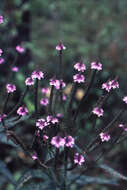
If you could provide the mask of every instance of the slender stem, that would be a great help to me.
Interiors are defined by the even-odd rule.
[[[95,76],[96,74],[96,70],[94,70],[91,76],[91,78],[87,88],[84,94],[84,95],[81,100],[76,111],[74,115],[73,122],[75,122],[81,107],[84,102],[85,100],[86,102],[86,99],[90,90],[90,88],[91,88],[94,81]]]
[[[63,190],[66,190],[66,186],[67,174],[67,165],[68,151],[66,147],[65,148],[65,156],[64,163],[65,161],[64,166],[64,179]]]
[[[53,100],[54,90],[54,86],[52,86],[51,89],[49,102],[48,113],[51,114],[52,114],[52,106]]]
[[[8,117],[14,113],[22,103],[28,91],[28,85],[25,90],[22,94],[20,98],[18,103],[16,104],[12,110],[12,111],[9,112],[7,116]]]
[[[36,79],[35,88],[35,113],[38,114],[38,79]]]
[[[59,76],[58,74],[60,80],[61,78],[62,80],[62,75],[63,75],[62,71],[63,67],[62,69],[63,65],[62,64],[62,50],[60,50],[59,53],[59,74],[58,72]]]
[[[9,102],[10,92],[9,94],[8,92],[7,97],[4,104],[3,109],[3,113],[7,112],[6,111],[8,100]]]

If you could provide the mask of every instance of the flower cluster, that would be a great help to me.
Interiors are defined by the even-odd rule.
[[[94,114],[98,116],[99,117],[103,116],[104,110],[103,109],[99,107],[95,107],[92,112]]]
[[[24,53],[25,50],[24,49],[21,45],[17,45],[16,48],[17,52],[20,53]]]
[[[53,78],[51,78],[50,81],[50,85],[53,86],[58,90],[61,88],[64,88],[66,86],[65,81],[64,83],[62,79],[60,80]]]
[[[61,42],[56,46],[56,50],[61,51],[66,49],[66,48],[62,42]]]
[[[107,141],[109,141],[111,137],[110,136],[107,132],[102,132],[101,134],[100,132],[100,137],[102,142]]]
[[[12,92],[16,91],[16,86],[12,84],[7,84],[6,87],[7,93],[14,93]]]
[[[75,142],[73,137],[71,136],[67,136],[63,138],[64,137],[60,137],[59,135],[57,136],[52,137],[51,142],[51,144],[55,146],[57,148],[64,147],[64,146],[72,148],[73,147]]]
[[[81,154],[77,153],[74,155],[74,163],[80,165],[82,165],[83,164],[85,160],[83,156]]]
[[[85,80],[85,78],[83,74],[80,74],[86,70],[86,68],[85,64],[81,63],[83,62],[81,61],[79,62],[74,65],[74,69],[80,72],[74,75],[73,76],[73,81],[76,83],[83,83]]]
[[[127,105],[127,96],[125,96],[124,95],[123,100]]]
[[[18,67],[15,66],[14,68],[13,66],[11,70],[14,72],[18,72],[19,68],[18,70]]]
[[[0,24],[2,24],[4,22],[3,17],[4,16],[0,15]]]
[[[1,56],[3,52],[1,48],[0,51],[0,56]]]
[[[102,64],[99,62],[92,62],[91,65],[91,69],[97,70],[98,71],[102,70]]]
[[[47,106],[49,103],[49,102],[48,98],[43,98],[40,100],[40,104],[43,106]]]
[[[107,82],[102,84],[102,89],[104,89],[108,92],[112,89],[119,88],[119,84],[117,80],[111,80],[107,81]]]
[[[17,113],[17,114],[21,116],[25,116],[28,112],[28,109],[26,107],[22,106],[18,108]]]
[[[3,64],[4,62],[4,58],[0,58],[0,64]]]

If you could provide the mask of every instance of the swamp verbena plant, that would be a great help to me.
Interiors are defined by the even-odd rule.
[[[37,163],[37,169],[29,169],[29,171],[22,175],[16,183],[12,178],[11,174],[1,160],[1,164],[6,171],[5,173],[1,171],[4,176],[7,171],[10,176],[8,179],[14,185],[14,189],[32,189],[48,190],[53,189],[68,190],[81,188],[90,183],[109,184],[118,185],[118,179],[127,180],[127,177],[126,177],[104,164],[100,164],[99,160],[115,145],[115,146],[126,139],[126,133],[127,129],[126,124],[119,122],[120,117],[123,115],[127,108],[127,96],[124,96],[121,101],[122,108],[112,120],[108,124],[99,129],[95,130],[96,128],[97,119],[103,119],[104,113],[103,105],[104,105],[113,90],[119,88],[119,84],[117,80],[117,77],[104,83],[100,87],[102,90],[102,94],[99,98],[95,106],[91,110],[90,116],[94,117],[93,131],[94,133],[93,138],[88,144],[84,144],[83,148],[80,147],[80,137],[78,133],[78,118],[80,114],[81,107],[85,102],[93,85],[98,72],[102,72],[102,65],[99,61],[95,61],[90,64],[89,68],[91,71],[91,75],[88,80],[85,77],[85,72],[87,72],[87,66],[81,60],[73,66],[76,73],[73,76],[72,86],[71,91],[68,97],[66,97],[64,91],[66,84],[63,79],[64,70],[63,59],[63,51],[67,49],[61,41],[56,47],[59,57],[59,71],[54,74],[50,80],[46,77],[44,72],[36,69],[32,72],[31,76],[27,77],[24,83],[25,90],[21,95],[16,105],[8,113],[8,107],[10,99],[16,91],[16,85],[9,82],[7,83],[5,88],[7,96],[3,106],[3,110],[0,116],[1,126],[1,132],[5,134],[7,141],[12,141],[17,145],[22,148],[26,155],[30,157],[33,161]],[[12,128],[17,127],[19,123],[25,120],[33,120],[35,127],[35,131],[31,142],[28,146],[22,139]],[[87,176],[85,173],[93,167],[97,167],[102,169],[112,175],[112,179],[99,177],[101,176],[95,177]],[[24,99],[31,89],[33,89],[34,99],[34,112],[30,115],[28,109],[24,103]],[[84,86],[85,83],[84,93],[77,107],[73,110],[73,105],[75,101],[75,95],[79,86]],[[44,83],[48,80],[48,86],[42,88],[41,91],[44,97],[39,101],[39,89],[42,82]],[[21,45],[17,45],[15,50],[19,53],[23,53],[24,49]],[[103,153],[99,148],[109,144],[107,149]],[[90,159],[92,153],[96,151],[97,150],[97,154],[94,160]],[[39,153],[37,146],[41,147],[44,152],[43,156]],[[18,68],[14,64],[11,71],[18,72]],[[114,132],[117,126],[120,132],[120,133],[114,136]],[[45,110],[43,116],[41,113],[42,105]],[[0,23],[3,24],[3,17],[0,15]],[[31,181],[32,178],[39,179],[41,181]],[[2,57],[0,59],[1,64],[5,61]],[[0,48],[0,57],[3,52]],[[11,79],[11,75],[9,79]]]

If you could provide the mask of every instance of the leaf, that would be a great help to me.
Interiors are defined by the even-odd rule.
[[[19,119],[18,118],[20,117],[16,116],[18,117],[14,117],[7,119],[4,120],[5,124],[5,126],[9,129],[13,127],[17,124],[28,119],[30,116],[26,116],[22,117]],[[2,123],[0,123],[0,133],[4,132],[4,129]],[[18,120],[17,121],[17,119],[18,119]]]
[[[15,187],[16,184],[11,173],[6,166],[3,161],[0,160],[0,172],[4,177],[10,181],[10,183],[12,183]]]
[[[19,190],[23,185],[31,179],[34,178],[39,178],[47,181],[47,177],[49,177],[45,174],[41,172],[43,171],[39,170],[31,170],[29,171],[24,173],[19,179],[16,185],[16,186],[15,190]]]
[[[112,168],[104,164],[100,164],[102,165],[99,165],[99,168],[103,169],[110,174],[115,178],[118,179],[127,180],[127,177],[121,174]]]

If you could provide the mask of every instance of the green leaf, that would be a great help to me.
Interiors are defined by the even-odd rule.
[[[10,180],[10,184],[11,182],[15,187],[16,184],[11,173],[6,166],[3,161],[0,160],[0,174],[2,174],[9,182]]]
[[[104,164],[100,164],[102,165],[99,165],[99,169],[100,168],[104,170],[110,174],[115,178],[118,179],[127,180],[127,177],[121,174],[112,168]]]
[[[15,190],[19,190],[22,186],[23,187],[24,184],[33,178],[39,178],[47,181],[47,177],[49,177],[40,170],[31,170],[27,172],[26,172],[21,176],[17,182]]]

